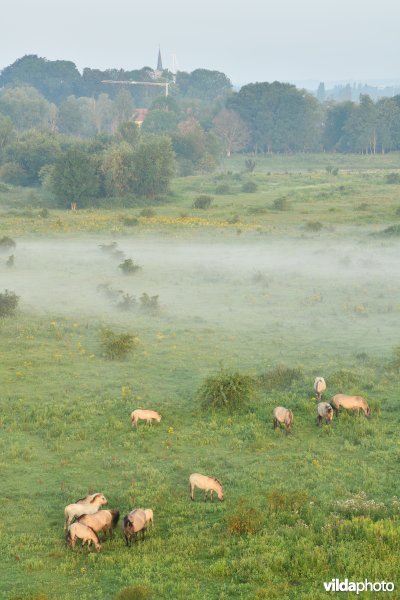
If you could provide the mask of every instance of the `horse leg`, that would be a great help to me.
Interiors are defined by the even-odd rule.
[[[193,487],[191,483],[189,485],[190,496],[192,501],[194,501],[194,485]]]
[[[275,417],[273,421],[273,427],[275,431],[277,427],[277,420]]]
[[[127,548],[128,546],[129,548],[128,537],[125,533],[124,535]]]
[[[321,418],[319,414],[317,417],[317,426],[320,426],[321,422]]]
[[[213,496],[214,490],[211,490],[210,493],[211,498],[211,502],[213,502]]]
[[[205,493],[204,502],[208,501],[207,500],[207,490],[205,490]]]

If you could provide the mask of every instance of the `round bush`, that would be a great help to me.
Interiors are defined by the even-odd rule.
[[[247,193],[254,193],[256,192],[258,188],[257,184],[253,181],[248,181],[242,184],[242,192]]]
[[[232,412],[239,410],[248,404],[254,392],[254,380],[250,375],[241,373],[237,371],[222,370],[216,374],[206,378],[200,387],[197,393],[200,401],[204,409],[220,409]]]
[[[205,210],[208,209],[211,205],[213,199],[211,196],[205,195],[199,195],[195,200],[193,204],[193,208]]]
[[[129,586],[119,591],[114,598],[116,600],[150,600],[153,598],[153,594],[152,589],[145,585],[136,585],[132,586]]]

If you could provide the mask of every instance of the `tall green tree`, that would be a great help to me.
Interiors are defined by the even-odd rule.
[[[142,196],[151,197],[167,192],[169,187],[170,182],[175,172],[175,157],[170,138],[166,137],[145,137],[140,142],[135,150],[134,161],[134,189],[135,193]]]
[[[218,98],[225,97],[232,89],[232,85],[229,79],[224,73],[217,71],[213,71],[205,69],[197,69],[191,73],[181,72],[177,72],[176,81],[179,95],[183,97],[196,98],[204,102],[213,102]]]
[[[126,142],[123,142],[118,144],[114,144],[107,149],[103,155],[101,168],[105,179],[105,190],[108,196],[122,196],[135,190],[135,177],[134,173],[135,167],[135,152],[131,145]]]
[[[29,185],[35,185],[39,183],[39,172],[45,165],[52,164],[56,161],[61,151],[60,141],[57,135],[48,130],[31,129],[23,133],[5,148],[5,158],[8,162],[18,164],[24,174],[24,177],[20,184]]]
[[[50,185],[59,205],[63,206],[67,206],[72,202],[77,202],[79,207],[83,207],[89,205],[93,199],[97,197],[100,187],[100,179],[95,159],[81,145],[77,145],[70,148],[60,156],[55,163],[51,176]]]
[[[21,130],[39,127],[50,127],[54,119],[54,112],[51,104],[33,87],[26,86],[22,87],[6,88],[0,95],[0,112],[11,119],[15,128]]]

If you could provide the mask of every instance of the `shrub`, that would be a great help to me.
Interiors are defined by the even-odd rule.
[[[5,263],[8,268],[12,268],[14,266],[15,262],[15,258],[13,254],[11,255],[10,255]]]
[[[216,188],[215,193],[219,195],[226,195],[231,193],[230,186],[226,183],[221,183],[223,184],[219,184]]]
[[[13,316],[16,310],[19,301],[19,297],[15,293],[10,291],[6,289],[3,293],[0,293],[0,318],[8,317]]]
[[[155,312],[159,310],[159,306],[158,301],[159,296],[158,295],[150,296],[146,293],[143,293],[140,299],[141,308],[151,312]]]
[[[0,240],[0,252],[4,253],[16,247],[16,245],[15,241],[11,238],[7,236],[3,236]]]
[[[257,184],[253,181],[247,181],[243,183],[242,188],[242,192],[247,193],[254,193],[256,192],[258,188]]]
[[[309,502],[309,495],[307,491],[303,490],[295,490],[288,492],[284,492],[276,489],[271,491],[266,494],[269,510],[273,512],[282,510],[297,511]]]
[[[383,235],[392,236],[400,236],[400,224],[396,224],[386,228],[382,233]]]
[[[135,585],[126,587],[119,591],[114,598],[114,600],[151,600],[153,597],[153,591],[148,586],[144,585]]]
[[[38,212],[38,216],[41,218],[48,218],[49,214],[49,210],[47,208],[43,208]]]
[[[230,412],[239,410],[249,403],[254,391],[254,381],[252,377],[247,374],[244,374],[237,371],[222,370],[214,375],[207,377],[198,390],[197,395],[204,409],[224,409]]]
[[[29,184],[29,178],[28,174],[24,168],[20,164],[16,162],[7,162],[0,167],[0,179],[6,183],[13,185],[19,185],[24,186]]]
[[[259,381],[262,387],[266,389],[286,389],[291,386],[292,383],[303,378],[303,371],[299,368],[292,368],[281,365],[277,365],[276,367],[259,376]]]
[[[245,162],[245,167],[246,171],[251,172],[253,172],[255,168],[256,164],[256,161],[253,159],[246,159]]]
[[[124,225],[129,227],[138,225],[139,223],[139,221],[137,217],[132,217],[134,216],[129,217],[122,217],[121,220]]]
[[[312,232],[316,232],[320,231],[323,227],[323,225],[321,222],[317,221],[310,221],[305,224],[305,229],[308,231]]]
[[[273,201],[273,205],[272,206],[274,210],[279,210],[281,211],[288,210],[290,205],[286,196],[281,196]]]
[[[131,295],[128,293],[124,293],[121,300],[117,303],[117,308],[122,311],[129,311],[133,309],[136,305],[137,303],[135,297]]]
[[[124,275],[129,275],[133,274],[139,270],[141,270],[140,266],[134,263],[132,259],[125,259],[119,266],[118,268],[120,268]]]
[[[145,217],[148,218],[156,216],[156,212],[151,208],[145,208],[141,210],[139,214],[141,217]]]
[[[134,350],[137,344],[137,338],[131,334],[117,334],[108,328],[101,331],[101,344],[107,359],[114,360],[123,358]]]
[[[385,182],[388,184],[399,184],[400,182],[400,174],[397,172],[390,172],[392,173],[388,173],[385,177]]]
[[[235,512],[228,517],[228,530],[230,534],[240,535],[247,534],[254,534],[261,529],[263,518],[262,513],[257,509],[247,504],[247,503],[244,499],[240,499],[237,505]]]
[[[193,208],[205,210],[209,208],[211,206],[213,199],[211,196],[205,195],[199,195],[195,200],[193,204]]]
[[[240,222],[240,218],[238,214],[236,214],[226,221],[230,224],[236,224]]]

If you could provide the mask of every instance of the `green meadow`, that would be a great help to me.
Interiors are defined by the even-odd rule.
[[[399,438],[400,196],[400,155],[354,156],[320,154],[257,158],[254,172],[244,172],[244,157],[228,160],[216,174],[175,179],[169,195],[151,204],[117,199],[115,206],[73,211],[46,210],[47,196],[40,190],[0,185],[0,237],[10,236],[17,244],[0,254],[0,291],[12,290],[21,298],[15,315],[0,320],[0,472],[2,511],[0,522],[1,598],[12,600],[166,599],[171,600],[273,599],[316,600],[326,597],[323,582],[339,579],[398,582],[400,546]],[[119,523],[112,541],[104,542],[100,553],[66,547],[63,528],[64,506],[96,490],[103,492],[122,517],[135,507],[153,508],[155,525],[143,541],[126,548]],[[196,394],[204,379],[223,370],[251,375],[254,389],[249,403],[236,412],[206,410]],[[338,392],[365,396],[371,408],[371,418],[343,413],[328,426],[317,427],[313,382],[319,374],[327,380],[326,400]],[[224,486],[225,502],[204,502],[201,490],[189,501],[189,476],[193,471],[216,476]],[[135,336],[134,350],[124,358],[109,360],[100,341],[104,329]],[[160,411],[162,422],[132,430],[129,413],[140,407]],[[293,432],[273,431],[272,410],[278,404],[294,410]],[[130,257],[141,269],[125,276],[119,265]],[[192,207],[200,195],[213,197],[206,211]],[[375,599],[374,591],[358,597]],[[381,597],[397,598],[397,590]],[[14,265],[5,264],[12,253]]]

